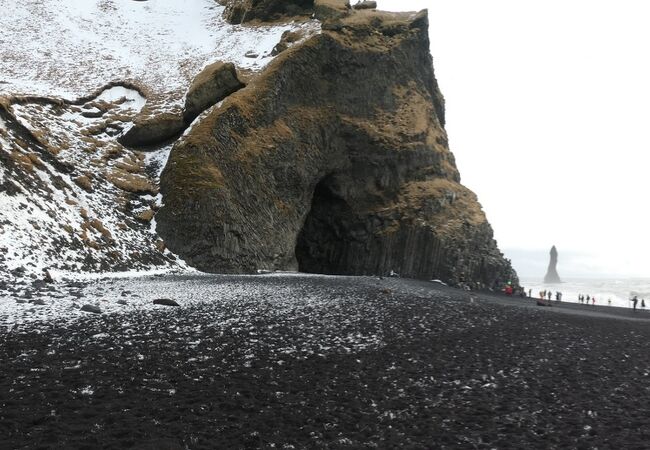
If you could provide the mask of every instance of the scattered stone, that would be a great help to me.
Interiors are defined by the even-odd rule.
[[[44,277],[44,281],[47,283],[54,283],[55,281],[49,270],[50,269],[43,269]]]
[[[127,301],[123,299],[121,299],[117,301],[117,304],[122,305],[127,305]]]
[[[92,313],[97,314],[101,314],[102,312],[100,308],[96,306],[88,304],[82,306],[81,311],[89,312]]]
[[[256,52],[251,50],[251,51],[246,52],[244,56],[248,58],[256,58],[260,55]]]
[[[147,209],[136,215],[136,219],[137,219],[143,222],[151,222],[155,214],[155,212],[151,209]]]
[[[44,300],[40,299],[32,299],[34,300],[29,300],[29,304],[30,303],[34,305],[44,305],[46,304]]]
[[[24,304],[28,302],[27,301],[22,299],[16,299],[16,303],[20,304]]]
[[[153,302],[153,304],[168,306],[180,306],[178,303],[173,300],[169,299],[155,299]]]

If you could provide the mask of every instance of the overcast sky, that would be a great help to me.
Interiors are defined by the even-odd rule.
[[[476,193],[494,229],[499,246],[523,277],[544,276],[550,246],[558,246],[560,276],[650,276],[650,198],[650,155],[650,60],[647,47],[650,42],[650,2],[635,0],[549,0],[543,1],[491,0],[379,0],[380,10],[429,10],[431,48],[437,78],[446,100],[447,130],[463,183]]]

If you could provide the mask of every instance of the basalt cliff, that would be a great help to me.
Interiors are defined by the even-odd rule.
[[[177,48],[178,65],[164,67],[171,57],[165,54],[150,58],[157,63],[124,69],[131,61],[97,63],[88,49],[87,70],[98,75],[89,79],[71,70],[46,81],[79,94],[74,99],[48,94],[47,88],[28,95],[22,86],[30,80],[0,84],[0,200],[7,213],[2,221],[0,268],[15,276],[43,269],[96,271],[188,266],[215,273],[251,273],[263,270],[293,270],[330,274],[383,275],[390,274],[491,288],[517,277],[497,247],[490,226],[475,195],[462,185],[445,133],[444,101],[435,78],[429,49],[427,13],[388,13],[375,10],[373,1],[353,6],[342,0],[235,0],[191,6],[213,16],[204,23],[220,42],[215,48],[166,47],[161,52]],[[144,14],[154,14],[156,6],[132,1]],[[115,10],[101,10],[99,3],[95,18],[113,17]],[[143,38],[144,31],[134,34],[133,42]],[[171,16],[168,11],[160,11],[161,20]]]

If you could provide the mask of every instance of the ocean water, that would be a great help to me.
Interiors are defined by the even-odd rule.
[[[632,307],[631,298],[636,294],[639,300],[637,307],[641,307],[641,299],[645,299],[646,310],[650,311],[650,279],[646,278],[614,279],[587,279],[583,278],[567,279],[559,284],[544,284],[542,278],[522,278],[519,283],[527,290],[532,288],[532,297],[539,297],[539,291],[550,290],[554,293],[551,299],[555,299],[555,292],[562,292],[562,301],[578,303],[578,294],[588,295],[596,298],[596,305],[608,305],[608,299],[611,299],[611,306],[626,307]]]

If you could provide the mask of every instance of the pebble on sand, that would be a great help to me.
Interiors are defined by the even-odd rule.
[[[155,299],[153,302],[153,304],[168,306],[180,306],[178,303],[173,300],[169,299]]]
[[[96,306],[88,304],[84,305],[83,305],[81,309],[83,311],[97,314],[101,314],[102,312],[100,308]]]

